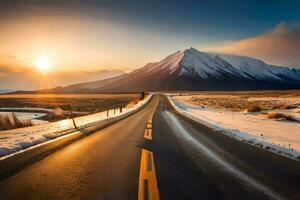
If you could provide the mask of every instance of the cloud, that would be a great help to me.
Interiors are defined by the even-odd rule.
[[[29,59],[24,56],[20,56],[19,54],[0,54],[0,77],[8,76],[17,75],[25,73],[29,73],[33,70],[32,67],[29,67],[30,65]]]
[[[21,67],[11,67],[7,66],[3,65],[5,66],[0,65],[0,77],[3,76],[17,74],[19,74],[27,72],[28,70],[25,69]]]
[[[15,70],[9,67],[4,66],[0,66],[0,73],[6,74],[7,73],[15,73]]]
[[[235,54],[240,55],[244,55],[261,59],[270,64],[273,64],[289,66],[300,68],[300,27],[298,26],[288,29],[285,23],[281,22],[275,28],[272,32],[261,35],[254,37],[243,39],[239,41],[232,42],[218,47],[213,47],[206,49],[207,51],[221,53]]]

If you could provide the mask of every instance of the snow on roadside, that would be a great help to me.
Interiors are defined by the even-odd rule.
[[[56,138],[63,135],[70,133],[75,130],[72,119],[66,119],[60,121],[39,125],[9,130],[4,131],[0,131],[0,157],[5,156],[30,147]],[[89,115],[78,117],[75,118],[76,124],[78,128],[82,128],[95,125],[103,122],[109,119],[115,118],[122,115],[127,114],[136,110],[140,107],[149,102],[149,101],[153,95],[149,94],[145,99],[140,101],[132,107],[128,108],[123,108],[123,112],[114,114],[113,109],[109,114],[108,118],[106,111]]]
[[[221,133],[229,136],[241,141],[263,148],[282,155],[296,159],[300,159],[300,124],[298,123],[280,122],[256,117],[252,115],[248,115],[241,113],[212,109],[205,107],[205,108],[183,102],[177,101],[174,97],[168,96],[171,103],[176,109],[178,111],[186,116],[206,125],[215,130]],[[261,134],[263,134],[263,141],[261,135]]]

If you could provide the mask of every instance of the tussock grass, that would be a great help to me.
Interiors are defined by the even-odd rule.
[[[135,99],[131,101],[126,105],[126,108],[130,108],[137,104],[139,101],[139,99]]]
[[[289,105],[285,105],[284,109],[288,109],[287,110],[299,108],[299,104],[287,104]]]
[[[16,117],[15,113],[11,113],[13,114],[1,115],[0,116],[0,130],[6,130],[18,128],[23,127],[32,126],[34,125],[31,120],[20,120]]]
[[[295,121],[295,120],[292,116],[285,114],[276,112],[272,112],[267,114],[267,118],[271,119],[286,120],[291,121]]]
[[[294,112],[296,113],[300,113],[300,107],[299,109],[295,109]]]
[[[246,113],[251,112],[259,112],[263,110],[259,105],[256,105],[251,104],[247,105],[247,107],[245,108],[245,112],[248,112]]]

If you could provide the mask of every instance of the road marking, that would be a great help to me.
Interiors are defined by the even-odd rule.
[[[145,129],[144,138],[145,138],[149,140],[152,140],[152,129],[145,128],[147,129]]]
[[[151,115],[148,121],[147,120],[147,124],[144,134],[144,138],[149,139],[147,140],[152,140],[152,128],[153,114],[155,113],[151,113]]]
[[[138,200],[159,200],[159,192],[158,188],[156,175],[154,161],[153,153],[150,151],[143,149],[142,150],[140,166],[139,182],[138,195]]]
[[[149,123],[148,121],[147,125],[147,129],[152,129],[152,123]]]

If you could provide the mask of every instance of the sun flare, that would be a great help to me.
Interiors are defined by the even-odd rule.
[[[37,58],[35,62],[35,65],[37,69],[44,73],[45,73],[49,72],[52,66],[51,67],[51,62],[49,58],[45,56],[41,56]]]

